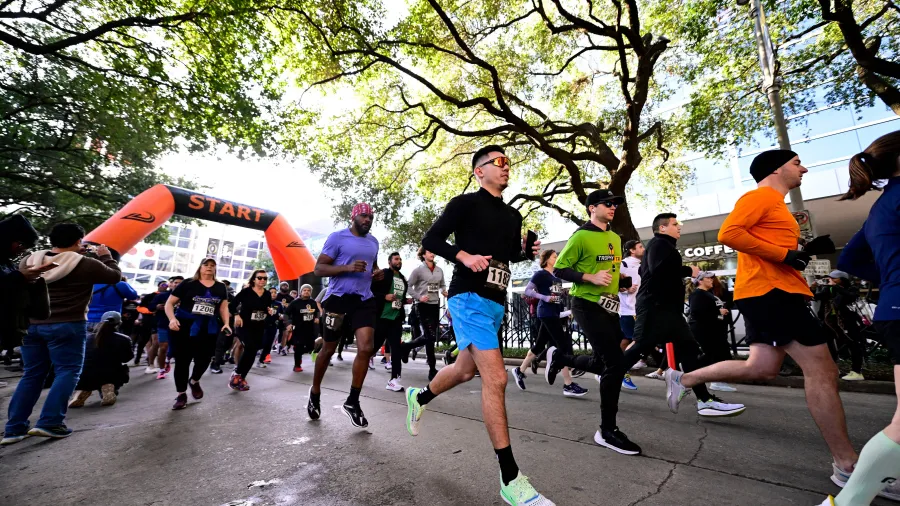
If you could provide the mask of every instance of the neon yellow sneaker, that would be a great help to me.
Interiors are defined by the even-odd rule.
[[[518,476],[507,485],[504,485],[501,478],[501,489],[500,494],[503,500],[508,504],[514,506],[555,506],[555,503],[537,492],[526,477],[519,472]]]
[[[422,389],[410,387],[406,389],[406,398],[408,407],[408,411],[406,419],[406,426],[408,433],[412,436],[417,436],[419,432],[419,426],[422,415],[426,407],[419,404],[417,397],[418,394]]]

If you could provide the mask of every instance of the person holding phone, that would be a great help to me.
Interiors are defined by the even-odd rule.
[[[230,304],[230,311],[235,314],[234,323],[237,333],[237,337],[243,345],[244,349],[236,368],[229,381],[229,389],[246,392],[249,388],[246,377],[252,367],[256,353],[262,345],[265,331],[266,320],[273,312],[271,294],[265,287],[268,281],[268,275],[264,269],[257,269],[252,273],[247,287],[237,294]]]
[[[199,381],[209,366],[215,350],[217,336],[220,329],[229,335],[233,332],[229,325],[230,314],[227,302],[227,290],[224,284],[216,280],[216,260],[211,258],[206,258],[201,263],[192,278],[180,284],[166,301],[165,312],[169,319],[170,341],[174,351],[175,364],[174,373],[177,396],[173,409],[178,410],[185,408],[188,401],[186,392],[189,385],[193,398],[199,400],[204,394]],[[219,317],[223,323],[220,328]],[[192,371],[190,362],[194,363]]]

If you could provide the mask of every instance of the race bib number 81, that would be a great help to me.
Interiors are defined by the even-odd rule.
[[[511,273],[507,265],[507,264],[491,259],[487,272],[487,279],[485,285],[488,288],[500,291],[505,291],[507,288],[511,277]]]

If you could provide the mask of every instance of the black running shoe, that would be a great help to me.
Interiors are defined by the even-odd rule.
[[[216,365],[214,365],[209,368],[211,374],[221,374],[224,372],[223,371],[220,366]]]
[[[611,449],[621,454],[628,455],[637,455],[641,454],[641,448],[636,444],[630,441],[625,434],[617,429],[610,431],[602,429],[602,428],[595,433],[594,439],[597,444]]]
[[[344,413],[348,416],[353,426],[360,428],[365,428],[369,425],[364,415],[359,404],[349,404],[345,403],[342,408]]]
[[[550,347],[547,351],[547,363],[545,367],[545,377],[548,384],[553,385],[555,381],[557,374],[561,371],[561,367],[554,363],[554,356],[556,355],[557,349],[556,347]]]
[[[411,352],[411,357],[413,361],[415,361],[417,357],[418,352],[418,348],[413,348]]]
[[[318,420],[321,412],[319,402],[314,401],[312,395],[311,391],[312,387],[311,386],[308,392],[308,397],[307,412],[310,419],[314,420]]]
[[[583,370],[573,369],[569,372],[571,373],[571,377],[576,378],[583,376],[586,372]]]
[[[537,375],[537,373],[539,365],[539,357],[535,357],[530,366],[533,373],[533,375]]]
[[[516,384],[520,390],[526,390],[525,381],[525,376],[518,367],[513,367],[512,371],[514,378]]]

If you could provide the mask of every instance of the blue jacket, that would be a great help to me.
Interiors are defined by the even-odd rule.
[[[900,320],[900,177],[893,177],[886,185],[882,194],[871,208],[869,215],[861,230],[856,233],[842,251],[838,261],[838,269],[862,278],[879,284],[880,294],[874,317],[875,321],[887,321]]]
[[[87,322],[100,323],[103,314],[108,311],[115,311],[121,313],[123,308],[123,302],[126,300],[136,300],[140,298],[136,291],[126,282],[120,281],[114,285],[110,284],[95,284],[93,287],[93,294],[88,309],[88,313]]]

